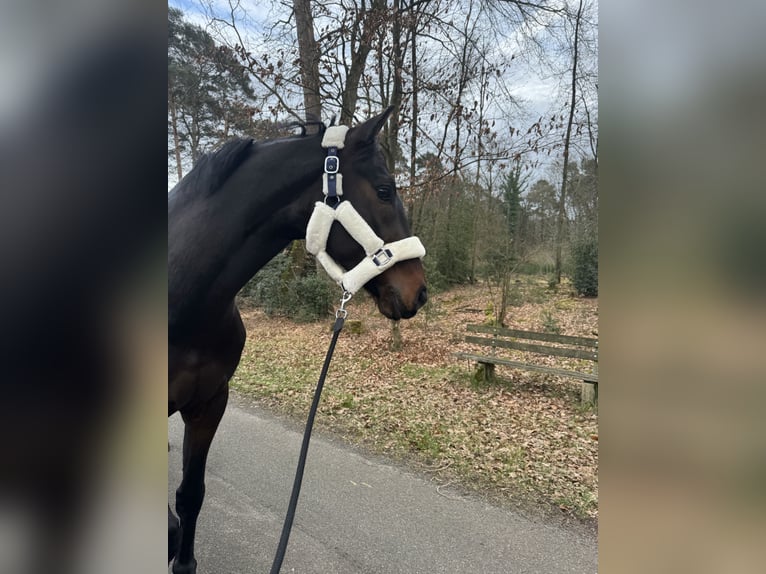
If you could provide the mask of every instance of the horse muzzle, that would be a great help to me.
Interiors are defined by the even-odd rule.
[[[375,279],[364,286],[375,300],[379,310],[386,317],[394,320],[409,319],[415,316],[418,310],[427,303],[428,295],[423,268],[419,258],[400,262]]]

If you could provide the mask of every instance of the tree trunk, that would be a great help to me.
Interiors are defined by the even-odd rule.
[[[402,340],[400,328],[400,323],[397,319],[391,322],[391,328],[392,338],[390,348],[393,351],[400,351],[402,348]]]
[[[565,215],[565,206],[570,144],[573,121],[576,103],[576,87],[578,55],[579,31],[583,4],[580,0],[575,20],[573,47],[573,57],[571,81],[571,96],[567,126],[564,144],[562,178],[558,209],[556,236],[556,249],[554,278],[556,285],[560,284],[561,276],[563,235]]]
[[[457,99],[454,107],[455,127],[455,151],[453,159],[453,177],[456,179],[459,172],[462,150],[460,144],[463,109],[463,97],[471,75],[469,59],[472,48],[468,45],[474,42],[473,33],[475,26],[475,21],[469,32],[473,8],[473,2],[470,2],[463,33],[464,34],[460,65],[460,76],[458,84]]]
[[[349,126],[353,119],[358,98],[358,88],[371,47],[373,37],[377,29],[384,24],[382,18],[386,5],[385,0],[373,0],[369,10],[360,11],[361,26],[355,26],[356,32],[352,31],[351,45],[352,47],[351,62],[342,96],[342,105],[340,123]]]
[[[419,86],[418,79],[417,56],[417,19],[413,16],[411,35],[412,93],[411,145],[410,154],[410,176],[409,203],[411,222],[413,233],[417,233],[417,227],[420,222],[420,218],[415,219],[414,215],[416,179],[417,139],[418,117],[419,108],[418,105],[418,90]]]
[[[469,280],[472,284],[476,282],[476,265],[478,254],[478,242],[479,244],[478,229],[480,220],[481,194],[480,180],[481,168],[481,162],[483,150],[484,108],[486,96],[486,82],[485,84],[486,72],[485,65],[482,63],[480,78],[479,107],[479,128],[477,136],[477,153],[475,182],[475,195],[473,207],[474,211],[474,215],[472,223],[472,251]]]
[[[178,134],[177,121],[177,114],[174,95],[173,97],[172,92],[169,88],[168,93],[168,99],[169,109],[171,116],[171,122],[174,145],[174,152],[177,170],[178,182],[183,178],[180,150],[180,139]]]
[[[396,160],[399,156],[399,142],[398,144],[400,111],[402,99],[403,86],[402,71],[404,63],[402,58],[407,46],[402,44],[401,33],[401,23],[402,13],[400,9],[400,0],[393,0],[392,29],[393,58],[394,74],[392,93],[389,104],[394,106],[388,126],[387,141],[388,169],[393,174],[396,170]]]
[[[192,161],[192,165],[195,167],[201,155],[200,145],[201,135],[201,130],[196,117],[192,118],[191,128],[189,131],[190,149]]]
[[[320,88],[319,63],[320,53],[315,39],[310,0],[293,0],[293,7],[295,16],[300,62],[300,70],[303,90],[304,104],[306,115],[310,115],[321,120],[322,107],[321,109]]]

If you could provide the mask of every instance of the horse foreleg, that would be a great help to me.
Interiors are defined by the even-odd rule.
[[[197,564],[194,555],[194,540],[198,515],[202,505],[205,491],[204,475],[208,451],[226,406],[228,395],[228,387],[225,383],[218,394],[199,412],[188,414],[181,413],[185,423],[183,451],[183,479],[176,493],[176,508],[180,521],[180,542],[172,570],[173,574],[195,574]]]
[[[178,549],[179,542],[180,526],[178,518],[173,514],[169,504],[168,507],[168,563],[173,560]]]

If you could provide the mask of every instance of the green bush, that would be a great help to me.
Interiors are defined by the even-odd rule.
[[[306,321],[316,320],[325,317],[331,312],[335,299],[340,298],[340,289],[327,279],[315,273],[304,277],[297,278],[290,286],[288,302],[286,313],[297,320]]]
[[[574,242],[571,248],[572,266],[572,282],[575,289],[578,294],[583,296],[594,297],[598,295],[598,241],[594,238],[581,239]]]
[[[289,270],[289,256],[283,251],[277,255],[258,272],[242,289],[239,294],[239,298],[243,300],[248,304],[261,308],[269,315],[277,313],[285,307],[287,290],[284,284],[283,277]]]
[[[302,277],[296,275],[292,269],[288,252],[281,252],[256,274],[240,292],[240,298],[251,305],[262,308],[267,315],[283,315],[299,321],[314,321],[325,317],[331,312],[335,299],[340,297],[340,290],[329,278],[314,272]]]

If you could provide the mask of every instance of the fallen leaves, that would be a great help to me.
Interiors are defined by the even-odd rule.
[[[349,304],[349,316],[362,321],[364,334],[341,334],[326,383],[317,424],[382,453],[410,457],[432,469],[436,478],[487,491],[510,502],[522,499],[563,509],[566,513],[584,519],[598,516],[598,424],[596,412],[579,408],[579,382],[541,374],[522,372],[498,367],[499,384],[491,386],[472,386],[472,364],[452,358],[455,351],[471,349],[463,341],[466,323],[481,322],[490,296],[487,288],[480,286],[462,287],[433,297],[428,307],[411,320],[401,322],[402,350],[390,352],[391,323],[379,314],[369,298],[359,295]],[[242,312],[248,332],[248,341],[232,385],[279,412],[305,418],[329,340],[328,323],[299,324],[283,319],[269,318],[256,309]],[[508,327],[540,330],[541,309],[553,309],[562,334],[590,336],[597,328],[597,301],[541,292],[534,284],[536,301],[509,309]],[[556,364],[567,369],[567,358]]]

